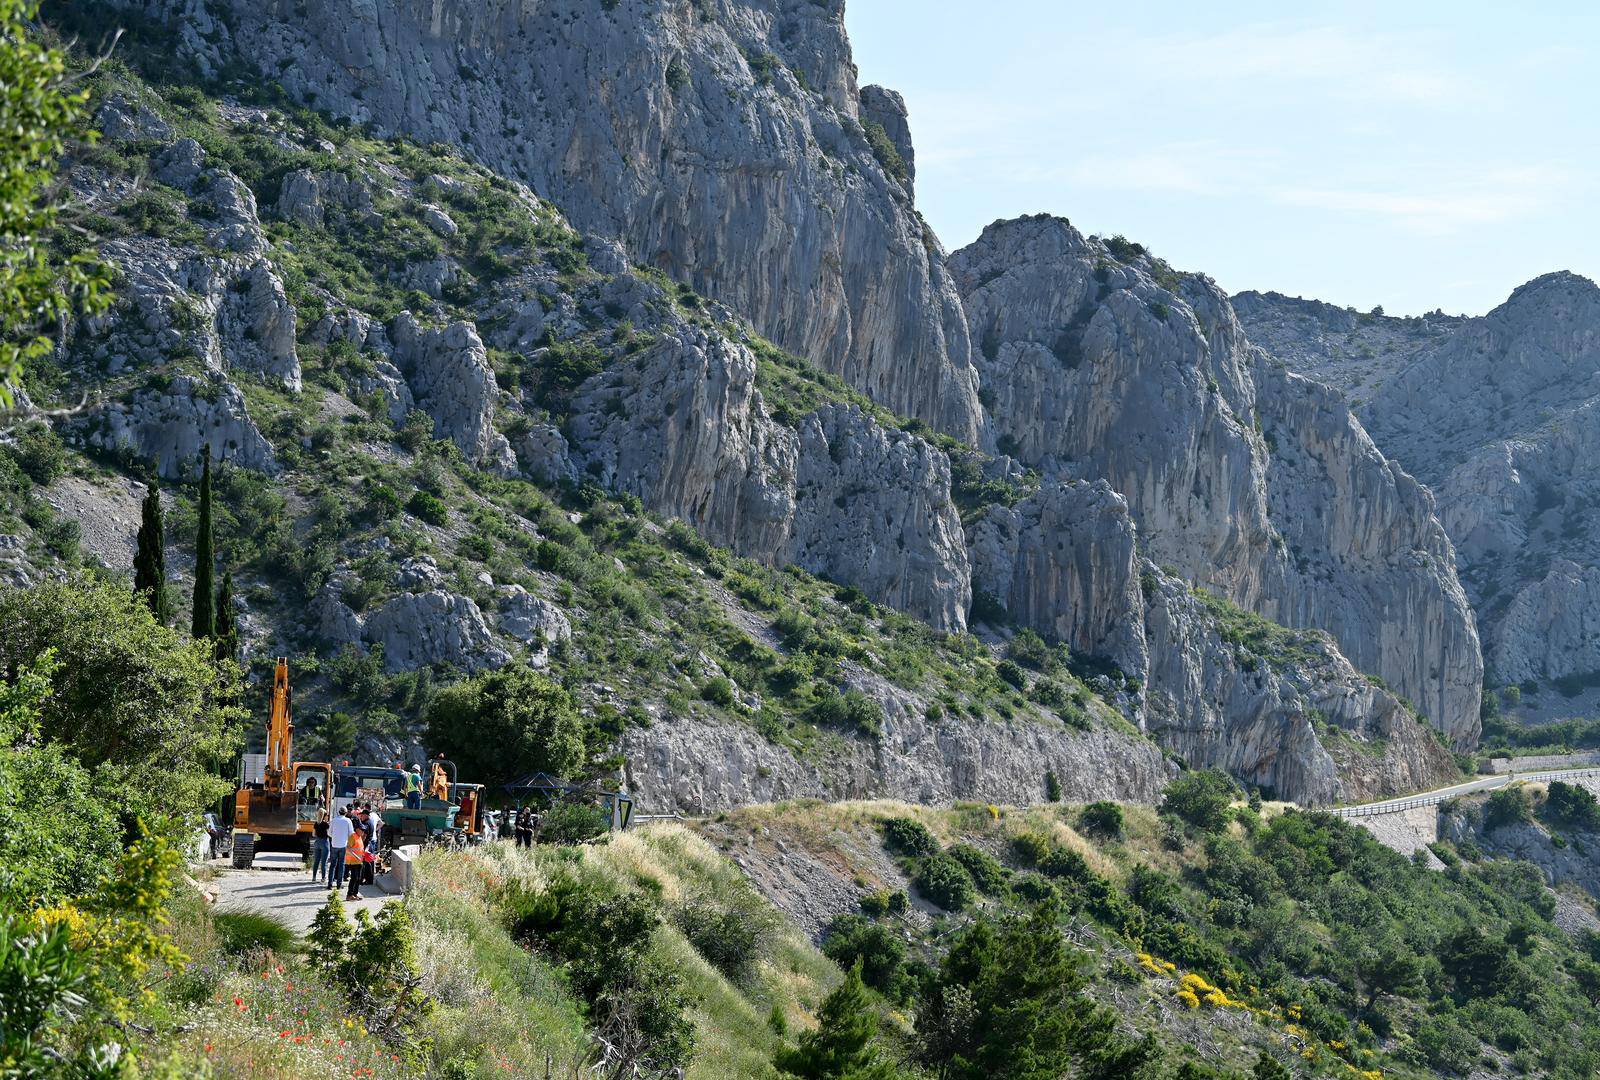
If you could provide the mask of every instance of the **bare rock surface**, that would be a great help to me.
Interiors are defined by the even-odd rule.
[[[319,2],[295,13],[267,0],[129,0],[130,5],[171,21],[177,45],[214,70],[236,54],[271,74],[292,96],[384,131],[468,147],[486,164],[521,179],[561,206],[578,228],[621,238],[635,262],[657,266],[749,316],[764,333],[894,408],[962,438],[977,439],[982,423],[962,305],[944,268],[944,252],[912,207],[909,190],[886,173],[869,143],[840,5],[809,0],[715,1],[705,19],[693,5],[599,13],[585,0],[531,6],[465,5],[444,12],[401,0]],[[870,95],[867,116],[893,121],[886,96]],[[290,206],[315,206],[298,194]]]
[[[950,260],[967,308],[1000,447],[1049,475],[1105,480],[1126,498],[1144,555],[1276,622],[1328,631],[1358,666],[1384,678],[1462,748],[1477,740],[1481,661],[1475,626],[1455,573],[1453,551],[1423,489],[1382,456],[1335,393],[1279,370],[1247,342],[1226,296],[1207,277],[1176,273],[1138,248],[1113,247],[1052,216],[1043,215],[996,223]]]

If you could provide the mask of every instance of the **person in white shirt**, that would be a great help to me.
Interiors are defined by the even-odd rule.
[[[345,850],[355,827],[354,823],[348,815],[347,811],[340,811],[329,824],[330,854],[329,852],[330,886],[336,890],[342,885],[345,877]]]

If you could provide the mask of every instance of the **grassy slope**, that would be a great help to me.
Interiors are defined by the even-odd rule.
[[[1069,920],[1076,939],[1091,951],[1097,996],[1116,1005],[1125,1023],[1193,1047],[1210,1047],[1207,1060],[1248,1064],[1258,1049],[1293,1049],[1309,1075],[1349,1076],[1374,1068],[1389,1076],[1437,1076],[1466,1061],[1502,1072],[1579,1077],[1600,1062],[1600,1021],[1576,979],[1590,945],[1553,924],[1554,896],[1527,864],[1458,858],[1448,844],[1438,848],[1453,867],[1443,872],[1424,869],[1382,847],[1357,826],[1267,803],[1258,819],[1235,823],[1218,839],[1173,829],[1147,807],[1126,807],[1123,834],[1112,839],[1081,826],[1081,808],[1068,806],[931,808],[884,802],[825,804],[804,801],[738,810],[704,822],[701,830],[722,849],[736,854],[775,903],[793,911],[797,899],[772,888],[796,850],[810,859],[804,872],[824,893],[829,885],[859,896],[879,888],[911,890],[910,914],[880,916],[930,958],[971,913],[947,914],[917,900],[906,860],[893,857],[883,846],[882,822],[898,816],[920,821],[945,845],[971,843],[1025,873],[1012,847],[1018,835],[1035,834],[1081,858],[1126,901],[1151,869],[1163,875],[1177,890],[1124,923],[1126,904],[1096,905],[1081,880],[1055,879],[1078,908]],[[1463,927],[1482,929],[1512,961],[1509,988],[1500,995],[1460,996],[1440,964],[1441,942]],[[1384,940],[1421,960],[1424,984],[1403,995],[1380,997],[1376,1011],[1364,1011],[1352,957]],[[1499,939],[1526,930],[1529,943],[1517,949]],[[982,909],[1001,910],[1015,901],[982,898]],[[1181,996],[1184,988],[1197,989],[1197,1005]],[[1204,986],[1221,991],[1209,1002]]]
[[[700,839],[677,825],[657,825],[582,848],[537,847],[524,853],[507,844],[474,853],[427,852],[421,865],[420,885],[408,900],[424,988],[436,1007],[419,1033],[427,1047],[411,1057],[346,1023],[340,995],[309,969],[297,952],[256,949],[229,954],[197,894],[187,893],[175,911],[174,935],[193,960],[146,1005],[138,1022],[155,1029],[138,1050],[145,1063],[164,1059],[176,1075],[197,1075],[206,1066],[218,1077],[332,1078],[370,1067],[374,1078],[441,1074],[462,1077],[542,1075],[547,1059],[559,1069],[581,1062],[589,1051],[582,1005],[571,994],[559,967],[512,941],[502,921],[496,895],[512,878],[537,887],[559,866],[606,894],[628,891],[656,896],[666,911],[690,899],[725,905],[752,889],[741,873]],[[769,1020],[776,1010],[793,1028],[807,1025],[817,1004],[840,978],[839,970],[792,927],[781,927],[750,979],[735,985],[705,962],[668,919],[657,929],[653,947],[671,962],[693,1002],[697,1052],[688,1076],[703,1080],[764,1075],[779,1038]]]

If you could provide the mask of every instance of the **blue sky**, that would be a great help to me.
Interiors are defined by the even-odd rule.
[[[1183,269],[1207,271],[1230,291],[1259,287],[1402,315],[1435,309],[1482,314],[1529,277],[1560,268],[1600,277],[1600,5],[1560,2],[1513,6],[1482,3],[1052,3],[1041,0],[848,0],[846,19],[862,84],[878,83],[900,91],[907,100],[916,152],[918,206],[952,250],[970,241],[992,220],[1043,210],[1064,215],[1088,233],[1125,233]]]

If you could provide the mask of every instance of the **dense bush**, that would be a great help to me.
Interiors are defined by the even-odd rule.
[[[878,889],[864,895],[859,903],[862,914],[875,917],[892,914],[900,914],[906,912],[908,905],[908,897],[903,890]]]
[[[922,858],[936,854],[940,849],[938,841],[926,827],[913,818],[890,818],[882,824],[885,844],[891,851],[913,858]]]
[[[963,863],[947,854],[932,855],[920,861],[913,880],[918,892],[926,899],[946,911],[960,911],[970,906],[974,898],[974,883]]]
[[[703,899],[692,900],[678,907],[673,913],[674,922],[700,955],[713,967],[730,979],[742,979],[769,953],[775,925],[770,913],[762,905],[741,894],[739,902],[716,904]]]
[[[604,808],[580,802],[561,801],[551,806],[540,816],[538,835],[540,842],[558,844],[573,844],[582,843],[602,835],[609,829],[610,818]]]
[[[1600,832],[1600,802],[1586,789],[1580,786],[1555,780],[1549,786],[1544,804],[1540,807],[1540,816],[1547,822],[1555,826],[1590,832]]]
[[[953,844],[948,850],[947,855],[960,864],[967,872],[979,891],[989,895],[998,895],[1006,891],[1008,872],[992,855],[970,844]]]
[[[36,423],[25,426],[15,433],[13,443],[3,449],[14,461],[20,471],[41,487],[54,482],[65,470],[65,450],[62,441],[48,425]]]
[[[1079,827],[1085,832],[1111,838],[1117,838],[1121,836],[1124,826],[1124,811],[1120,805],[1107,801],[1098,801],[1084,806],[1079,815]]]
[[[458,764],[463,775],[490,785],[501,784],[531,772],[542,771],[563,777],[575,775],[584,764],[586,727],[567,690],[525,664],[513,664],[485,675],[459,682],[438,691],[426,709],[427,742]]]
[[[1492,793],[1485,804],[1484,823],[1487,828],[1493,829],[1512,824],[1534,821],[1534,809],[1531,794],[1523,783],[1513,783]]]
[[[1229,810],[1232,801],[1242,794],[1236,783],[1226,774],[1214,769],[1187,772],[1174,780],[1164,790],[1161,812],[1171,814],[1205,831],[1214,832],[1223,829],[1230,819]]]
[[[904,941],[887,927],[857,915],[838,915],[828,926],[822,947],[823,953],[847,970],[859,962],[864,982],[892,1000],[902,1002],[908,1000],[914,990],[914,980],[906,966],[907,951]]]
[[[436,496],[423,490],[416,490],[406,504],[406,510],[414,516],[430,524],[441,527],[447,525],[449,520],[448,506]]]
[[[502,899],[509,928],[517,939],[542,948],[562,960],[570,987],[589,1005],[590,1022],[597,1035],[609,1042],[620,1061],[612,1063],[624,1076],[636,1062],[664,1071],[686,1064],[694,1051],[695,1031],[682,985],[682,978],[651,946],[662,919],[658,904],[637,892],[609,896],[594,885],[560,872],[538,891],[514,883]]]

